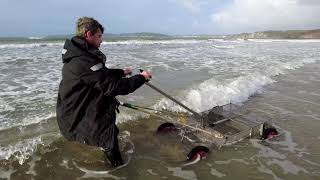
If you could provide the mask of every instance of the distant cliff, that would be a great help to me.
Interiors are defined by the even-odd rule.
[[[232,35],[228,35],[227,38],[230,39],[320,39],[320,29],[315,29],[317,30],[298,30],[278,31],[267,31],[251,33],[244,33]]]

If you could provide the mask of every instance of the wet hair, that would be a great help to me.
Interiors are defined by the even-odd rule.
[[[104,32],[104,28],[98,21],[93,18],[89,17],[82,17],[78,19],[76,25],[76,35],[79,36],[84,37],[86,32],[89,31],[90,31],[94,34],[100,29],[102,33]]]

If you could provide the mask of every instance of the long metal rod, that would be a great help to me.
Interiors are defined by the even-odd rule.
[[[148,82],[144,83],[147,85],[158,92],[171,100],[179,105],[193,114],[199,117],[200,118],[202,118],[202,116],[196,112],[186,106],[180,102],[164,92],[158,88]]]
[[[130,105],[126,103],[120,103],[120,105],[121,105],[128,108],[146,113],[152,116],[154,116],[160,118],[164,120],[168,120],[181,125],[184,126],[188,127],[188,128],[203,132],[204,133],[208,134],[217,138],[224,138],[224,135],[217,131],[215,131],[211,132],[204,129],[192,126],[185,123],[179,122],[180,121],[175,121],[170,118],[163,116],[157,114],[144,109],[140,107],[134,106],[130,104]],[[152,109],[150,109],[148,110],[154,111],[156,111]]]
[[[156,112],[165,113],[175,116],[180,117],[181,115],[175,112],[164,110],[157,110],[152,108],[144,107],[130,104],[132,105],[132,106],[137,108],[149,110]]]
[[[123,106],[128,107],[133,109],[135,108],[144,109],[156,112],[164,113],[172,115],[179,117],[181,116],[181,115],[175,112],[170,111],[166,110],[159,110],[151,108],[145,107],[140,106],[127,103],[126,103],[119,101],[120,105]]]

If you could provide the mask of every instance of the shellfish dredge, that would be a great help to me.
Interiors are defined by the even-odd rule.
[[[204,112],[198,113],[188,107],[179,101],[158,88],[149,82],[146,82],[146,85],[175,102],[190,113],[179,113],[166,110],[159,110],[147,107],[140,106],[122,102],[119,103],[122,106],[149,114],[157,117],[165,122],[158,127],[157,134],[161,135],[173,132],[180,131],[179,135],[183,138],[186,138],[197,145],[188,153],[187,158],[189,160],[194,160],[204,158],[209,154],[209,147],[216,147],[219,149],[223,146],[233,144],[247,138],[271,139],[279,134],[276,128],[272,126],[272,120],[260,117],[253,113],[235,104],[230,103],[222,106],[216,106]]]

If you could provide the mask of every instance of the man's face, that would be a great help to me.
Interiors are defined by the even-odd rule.
[[[102,42],[102,33],[100,29],[98,29],[98,31],[94,34],[90,31],[86,32],[86,39],[88,43],[97,48],[99,48]]]

